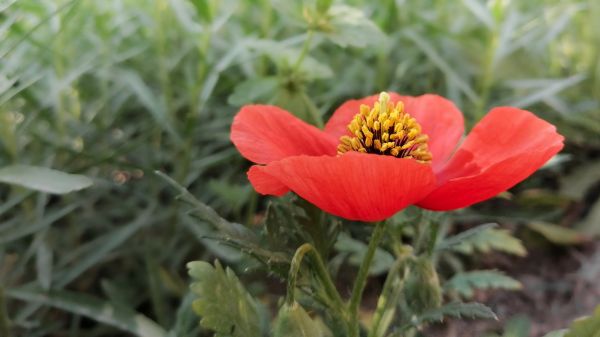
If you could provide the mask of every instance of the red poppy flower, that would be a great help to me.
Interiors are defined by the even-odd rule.
[[[364,221],[377,221],[385,219],[411,204],[431,210],[451,210],[465,207],[492,197],[510,188],[536,171],[563,147],[563,138],[552,125],[525,110],[509,107],[494,108],[476,125],[459,146],[464,130],[462,114],[452,102],[440,96],[429,94],[416,97],[382,93],[361,99],[347,101],[338,108],[322,130],[306,123],[278,107],[265,105],[248,105],[243,107],[234,119],[231,131],[231,140],[243,156],[256,164],[248,172],[249,179],[256,191],[262,194],[280,196],[292,191],[323,210],[346,219]]]

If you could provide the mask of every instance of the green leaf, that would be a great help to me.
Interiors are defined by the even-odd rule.
[[[565,336],[566,337],[600,337],[600,306],[598,306],[592,315],[588,317],[577,320],[573,322]]]
[[[590,209],[586,216],[577,224],[577,229],[583,232],[588,235],[596,237],[596,236],[600,235],[600,226],[597,225],[600,223],[600,198],[594,204],[590,206]]]
[[[509,102],[506,105],[524,108],[532,105],[549,98],[555,96],[562,91],[573,87],[586,79],[586,75],[578,74],[565,78],[551,81],[550,84],[545,85],[528,95],[519,95],[517,99]]]
[[[361,48],[370,45],[376,45],[383,44],[386,39],[385,35],[374,22],[367,18],[360,9],[344,5],[335,5],[330,8],[328,12],[329,18],[329,24],[323,32],[324,36],[336,44],[342,47],[357,47]]]
[[[88,295],[65,291],[56,291],[46,292],[42,290],[35,289],[31,289],[23,287],[7,291],[7,295],[13,298],[46,305],[61,309],[75,314],[87,317],[93,320],[107,324],[128,332],[140,337],[163,337],[167,335],[166,331],[155,322],[145,316],[134,311]]]
[[[209,0],[190,0],[196,10],[197,13],[200,18],[207,22],[211,22],[213,17],[213,12],[211,6],[211,4]]]
[[[278,78],[272,77],[265,77],[263,78],[251,78],[235,86],[233,93],[228,98],[228,103],[235,106],[241,106],[245,104],[252,103],[266,102],[277,88],[279,84]]]
[[[576,201],[583,200],[587,192],[600,181],[600,160],[588,161],[574,167],[572,172],[561,177],[560,194],[564,195]]]
[[[495,223],[486,223],[473,228],[471,228],[456,235],[443,239],[436,247],[436,251],[441,251],[454,249],[457,246],[474,239],[476,236],[481,234],[481,232],[491,229],[499,225]]]
[[[229,268],[223,269],[219,262],[215,261],[215,266],[203,261],[188,263],[189,275],[196,281],[191,285],[191,289],[198,297],[193,304],[194,311],[201,317],[200,323],[202,327],[215,331],[215,337],[259,337],[263,335],[260,329],[260,319],[256,300],[248,293],[234,273]]]
[[[92,180],[82,175],[70,174],[48,168],[25,165],[13,165],[0,168],[0,182],[22,186],[34,190],[56,194],[64,194],[86,188],[93,184]]]
[[[471,13],[488,28],[492,29],[494,26],[494,19],[489,9],[483,4],[478,0],[461,0]]]
[[[570,245],[579,244],[588,241],[587,237],[581,233],[573,229],[561,226],[554,224],[543,222],[530,222],[526,224],[528,228],[540,234],[549,241],[555,244],[562,245]]]
[[[360,241],[354,239],[345,233],[341,233],[338,237],[338,239],[335,244],[336,250],[343,254],[347,254],[349,263],[356,266],[360,266],[361,263],[367,250],[367,245]],[[387,272],[394,262],[394,257],[388,252],[380,248],[377,248],[374,258],[369,270],[369,274],[374,275],[378,275]]]
[[[452,250],[467,254],[471,254],[475,252],[480,252],[487,253],[494,250],[519,256],[525,256],[527,251],[520,240],[512,236],[508,230],[502,229],[486,228],[487,229],[478,232],[461,241],[459,244],[453,246]]]
[[[428,39],[424,37],[415,31],[411,30],[405,30],[404,35],[414,43],[429,59],[435,65],[445,74],[448,84],[454,86],[465,94],[471,101],[475,102],[478,100],[478,96],[467,80],[457,72],[455,67],[451,66],[446,60],[446,58],[430,43]]]
[[[484,270],[482,271],[476,271],[460,273],[456,274],[444,284],[444,290],[447,292],[455,291],[460,295],[466,298],[471,298],[474,294],[474,289],[488,289],[492,288],[497,289],[505,289],[514,290],[521,289],[521,284],[516,280],[497,271],[489,270]]]
[[[321,337],[330,336],[331,334],[323,324],[318,324],[320,323],[318,319],[313,320],[304,309],[303,307],[296,302],[290,305],[286,304],[283,305],[279,312],[275,323],[273,337]]]
[[[480,319],[492,319],[497,320],[497,317],[493,311],[488,307],[480,303],[471,302],[467,303],[459,302],[454,302],[445,305],[439,308],[429,310],[418,316],[411,324],[412,325],[417,326],[423,323],[432,322],[442,322],[445,317]]]

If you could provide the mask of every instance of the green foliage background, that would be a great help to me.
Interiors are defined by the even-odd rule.
[[[275,103],[319,125],[342,101],[387,90],[408,94],[437,93],[452,99],[463,110],[471,127],[491,106],[511,105],[529,109],[555,123],[566,137],[569,160],[586,168],[600,148],[600,2],[592,0],[571,1],[388,0],[375,3],[363,0],[335,1],[328,16],[322,18],[311,1],[261,0],[1,0],[0,5],[0,167],[18,163],[49,167],[94,178],[94,188],[60,197],[36,193],[17,187],[0,187],[0,305],[5,305],[12,328],[28,335],[110,336],[123,329],[139,336],[180,336],[198,333],[197,321],[192,312],[185,267],[187,261],[217,257],[242,269],[255,266],[233,250],[210,240],[212,227],[193,220],[173,198],[165,182],[152,174],[161,169],[228,219],[251,226],[260,221],[256,216],[265,207],[248,184],[244,172],[248,165],[228,142],[230,120],[241,105],[252,102]],[[540,219],[557,222],[562,215],[560,209]],[[567,191],[563,195],[569,200],[580,200],[585,196]],[[312,43],[303,48],[310,34]]]

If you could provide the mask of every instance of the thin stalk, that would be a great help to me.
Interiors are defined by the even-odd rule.
[[[0,286],[0,336],[3,336],[10,337],[9,324],[8,314],[7,313],[4,292],[4,290],[2,286]]]
[[[295,302],[295,291],[299,269],[302,263],[302,261],[307,252],[312,251],[312,247],[309,243],[305,243],[298,248],[295,253],[292,259],[290,266],[288,280],[286,299],[287,304],[290,305]]]
[[[307,36],[302,49],[299,57],[296,62],[292,68],[294,72],[297,72],[304,59],[307,55],[310,48],[310,47],[314,33],[312,29],[309,29],[307,35]]]
[[[436,222],[431,222],[429,229],[429,241],[427,246],[426,255],[430,257],[433,255],[433,251],[434,251],[437,240],[439,234],[440,226],[439,222],[435,221]]]
[[[371,328],[368,337],[375,337],[380,335],[379,332],[381,323],[384,315],[390,304],[390,300],[392,301],[391,305],[396,306],[395,299],[401,291],[403,287],[403,280],[398,286],[395,282],[399,272],[404,264],[404,256],[400,256],[396,261],[390,270],[387,276],[381,293],[378,299],[376,309],[373,316]],[[384,326],[384,333],[386,328]]]
[[[295,298],[294,292],[298,274],[304,255],[309,254],[316,264],[316,270],[318,278],[322,282],[329,297],[334,301],[334,306],[341,310],[344,306],[343,302],[329,274],[328,270],[319,254],[310,243],[305,243],[297,249],[292,260],[289,273],[287,294],[286,299],[287,303],[290,304],[294,302]]]
[[[481,92],[475,108],[475,117],[474,123],[483,117],[485,108],[488,103],[494,77],[495,61],[496,63],[495,57],[497,48],[499,41],[498,33],[495,27],[491,32],[491,36],[486,50],[485,57],[484,70],[479,90]]]
[[[376,222],[367,250],[360,267],[354,285],[349,303],[349,313],[350,337],[359,337],[360,333],[360,328],[358,315],[359,307],[367,281],[369,270],[377,248],[382,238],[385,231],[385,221]]]

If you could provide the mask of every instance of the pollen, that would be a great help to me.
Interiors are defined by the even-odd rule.
[[[428,136],[422,133],[421,127],[417,121],[404,110],[404,104],[400,102],[394,103],[390,101],[390,97],[388,93],[382,91],[377,102],[371,107],[367,105],[360,105],[360,111],[353,118],[348,126],[351,135],[341,136],[337,151],[339,155],[351,151],[395,156],[401,158],[412,158],[422,163],[431,163],[432,155],[428,148]]]

